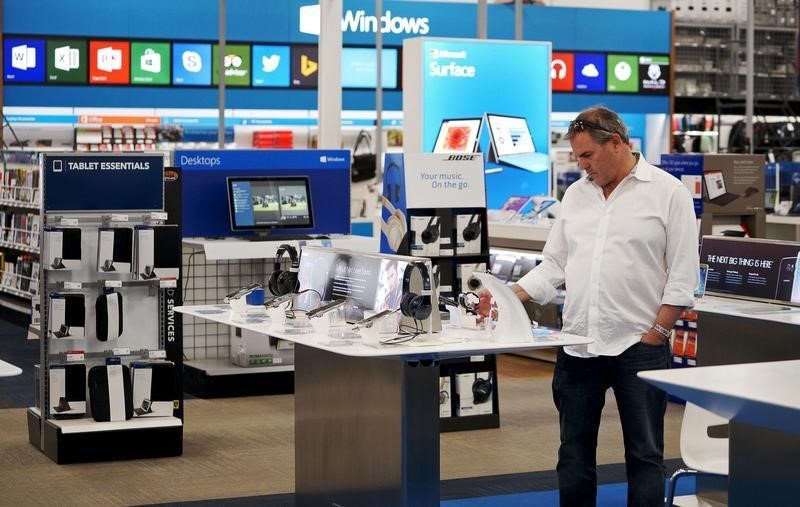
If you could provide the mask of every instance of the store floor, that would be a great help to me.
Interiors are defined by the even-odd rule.
[[[21,407],[0,409],[0,505],[128,505],[226,498],[231,499],[292,492],[294,488],[294,458],[293,395],[208,400],[187,399],[183,455],[176,458],[68,465],[57,466],[28,442],[25,410]],[[501,427],[497,429],[441,434],[441,473],[443,498],[455,487],[498,488],[510,493],[509,486],[538,477],[553,485],[558,438],[557,417],[550,394],[551,364],[515,356],[500,356],[499,361]],[[622,435],[613,395],[609,394],[602,425],[598,455],[600,471],[624,479]],[[666,422],[666,458],[677,458],[682,405],[669,404]],[[15,340],[7,325],[0,323],[0,358],[10,339]],[[0,408],[14,404],[4,400],[4,380],[0,378]],[[456,480],[488,476],[504,476],[490,482],[482,479]],[[17,364],[25,370],[32,365]],[[670,461],[671,469],[678,463]]]

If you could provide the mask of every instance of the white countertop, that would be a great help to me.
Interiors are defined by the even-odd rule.
[[[700,302],[695,305],[694,310],[700,312],[704,312],[730,316],[764,320],[772,322],[800,325],[800,307],[778,304],[737,299],[729,297],[711,296],[705,296]],[[797,334],[800,338],[800,329]]]
[[[356,236],[350,235],[331,235],[330,239],[290,240],[283,240],[279,239],[263,241],[250,241],[235,237],[218,239],[196,238],[183,238],[183,244],[190,247],[203,249],[207,260],[217,260],[274,258],[277,250],[282,244],[290,244],[298,249],[306,245],[323,246],[368,252],[379,252],[379,237]]]
[[[800,360],[675,369],[639,372],[640,378],[668,392],[722,416],[739,422],[796,434],[800,433]]]
[[[8,377],[20,375],[23,371],[21,369],[11,364],[4,361],[0,360],[0,377]]]
[[[495,238],[536,241],[544,242],[547,240],[551,227],[529,223],[511,223],[490,221],[488,224],[489,238]]]
[[[440,333],[433,334],[430,340],[424,341],[425,335],[404,344],[382,346],[370,346],[359,340],[345,340],[331,337],[323,333],[293,334],[287,333],[285,324],[273,324],[266,318],[244,320],[232,319],[230,310],[227,305],[175,306],[175,311],[188,315],[261,333],[330,352],[348,356],[407,360],[420,359],[443,359],[485,354],[510,352],[540,348],[591,343],[591,339],[559,332],[554,330],[537,330],[537,339],[525,342],[510,342],[493,340],[483,332],[447,327]]]
[[[779,224],[800,225],[800,216],[796,215],[789,216],[772,214],[766,214],[766,222],[769,223]]]

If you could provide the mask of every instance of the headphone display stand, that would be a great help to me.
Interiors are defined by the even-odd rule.
[[[381,253],[430,258],[434,300],[431,317],[434,321],[440,318],[437,294],[456,300],[459,294],[468,292],[467,279],[473,272],[487,270],[489,263],[489,253],[484,166],[483,156],[479,154],[454,155],[450,154],[387,154],[385,158],[381,218]],[[472,393],[458,393],[455,388],[451,394],[442,398],[450,410],[441,410],[440,431],[453,431],[499,427],[499,411],[496,380],[491,380],[492,395],[482,408],[491,405],[491,412],[459,416],[462,395],[472,400]],[[443,384],[456,387],[458,375],[484,374],[493,379],[497,379],[494,354],[480,357],[441,360],[439,368]],[[404,316],[405,324],[413,324],[412,320]],[[434,334],[426,338],[436,340]],[[529,322],[527,317],[519,322]]]
[[[534,338],[529,317],[525,309],[508,285],[490,274],[476,272],[473,276],[481,282],[483,286],[490,292],[497,307],[497,323],[491,331],[492,335],[505,341],[520,342],[532,342]]]

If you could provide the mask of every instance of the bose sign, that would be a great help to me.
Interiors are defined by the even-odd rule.
[[[367,15],[365,10],[347,10],[341,22],[342,32],[365,33],[376,32],[380,21],[381,33],[406,34],[414,34],[425,35],[430,31],[429,24],[429,18],[425,17],[411,18],[399,16],[393,16],[390,10],[386,10],[379,22],[377,16]],[[320,27],[320,5],[309,5],[300,7],[299,26],[299,32],[311,35],[319,35]]]

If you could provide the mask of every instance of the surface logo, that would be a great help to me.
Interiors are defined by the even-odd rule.
[[[624,61],[620,61],[615,65],[614,69],[614,73],[616,78],[621,81],[626,81],[631,78],[632,72],[631,66],[628,62]]]
[[[11,64],[13,68],[24,70],[32,69],[36,67],[36,51],[35,47],[30,47],[26,45],[21,45],[12,47],[11,52],[12,61]]]
[[[458,59],[467,59],[467,54],[466,50],[455,51],[437,48],[431,48],[429,51],[431,61],[429,63],[429,77],[436,77],[474,78],[476,74],[476,68],[471,65],[460,65],[453,60]],[[439,59],[447,59],[451,61],[445,63],[439,63]]]
[[[122,69],[122,51],[119,49],[115,49],[112,47],[107,47],[97,50],[97,69],[106,72],[113,72]]]
[[[201,71],[203,66],[202,63],[202,59],[199,53],[194,51],[184,51],[182,54],[182,64],[185,70],[189,72],[196,73]]]
[[[147,48],[144,52],[140,59],[140,66],[142,71],[153,73],[161,73],[161,55],[155,51],[151,48]]]
[[[280,55],[275,54],[268,56],[264,55],[261,59],[262,68],[263,72],[270,73],[275,71],[279,67],[280,61]]]
[[[581,71],[581,75],[590,78],[596,78],[600,76],[599,71],[594,63],[590,63],[582,67]]]
[[[318,63],[310,59],[307,55],[303,54],[301,57],[301,64],[300,71],[303,77],[308,77],[315,73],[318,69]]]
[[[65,71],[69,71],[77,69],[80,67],[80,50],[76,48],[72,48],[69,46],[62,46],[64,47],[59,47],[54,50],[54,67],[59,70]]]
[[[342,18],[341,25],[343,32],[366,33],[376,33],[379,25],[382,33],[407,34],[414,34],[425,35],[430,31],[429,18],[425,17],[412,18],[412,17],[393,16],[390,10],[386,10],[379,20],[376,16],[367,15],[365,10],[347,10]],[[300,6],[299,17],[299,32],[311,35],[319,35],[320,25],[320,9],[319,5]]]

